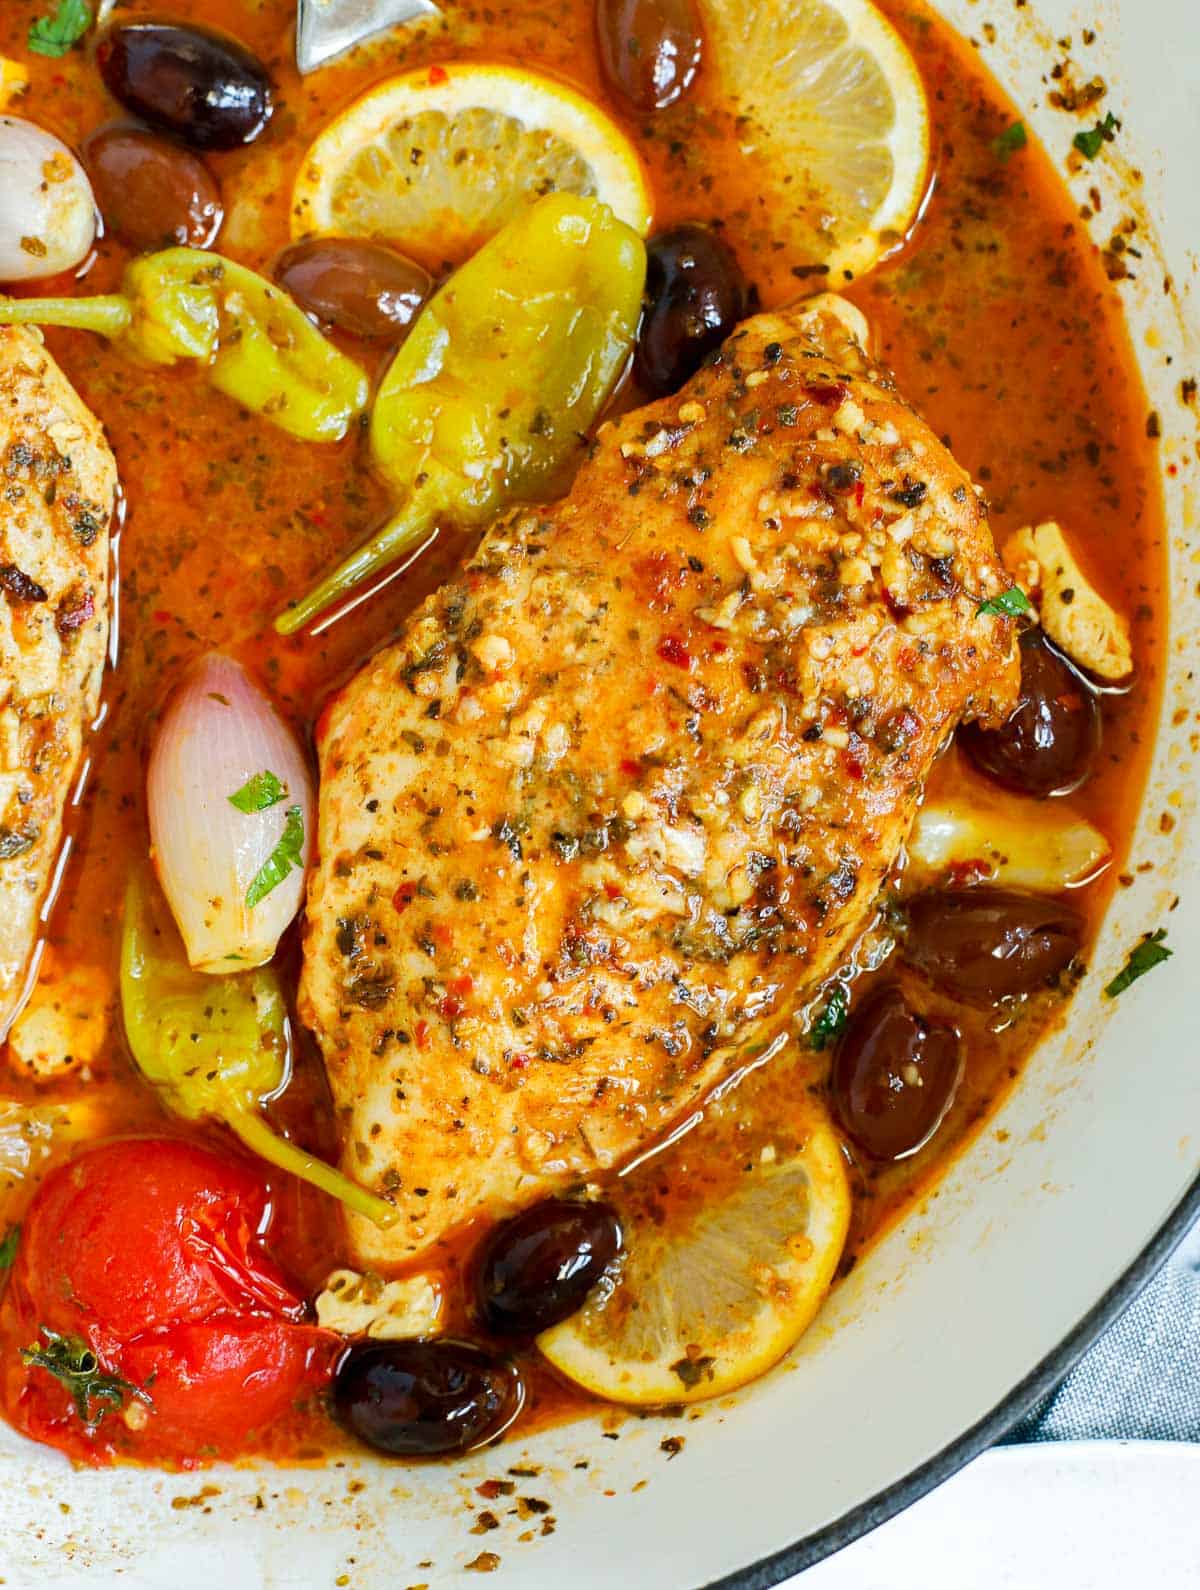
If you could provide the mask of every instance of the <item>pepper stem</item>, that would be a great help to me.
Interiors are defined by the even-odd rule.
[[[256,1155],[319,1188],[342,1203],[352,1211],[371,1220],[379,1227],[385,1228],[395,1223],[401,1214],[398,1208],[352,1181],[337,1170],[277,1135],[256,1113],[235,1109],[224,1113],[221,1118]]]
[[[57,326],[91,331],[107,337],[116,337],[128,327],[133,316],[129,301],[119,293],[85,298],[0,299],[0,324],[32,324]]]
[[[339,598],[347,595],[366,578],[413,550],[430,532],[434,515],[422,500],[413,500],[361,546],[342,561],[299,601],[290,606],[275,619],[274,628],[282,635],[294,634]]]

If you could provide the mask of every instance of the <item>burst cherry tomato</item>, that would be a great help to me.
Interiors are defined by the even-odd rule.
[[[330,1373],[330,1342],[324,1333],[302,1323],[303,1300],[260,1245],[271,1216],[267,1187],[250,1167],[178,1139],[136,1138],[100,1145],[50,1173],[30,1208],[0,1315],[0,1400],[15,1426],[85,1462],[102,1463],[118,1455],[190,1464],[200,1457],[233,1455]]]

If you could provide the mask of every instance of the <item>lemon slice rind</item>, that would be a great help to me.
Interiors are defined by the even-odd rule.
[[[312,235],[365,235],[387,240],[425,260],[464,257],[502,227],[521,205],[554,190],[596,197],[643,236],[649,229],[652,211],[650,194],[638,155],[626,136],[598,106],[552,78],[511,66],[469,62],[426,67],[388,79],[357,100],[318,135],[304,157],[292,189],[291,230],[295,239]]]
[[[538,1348],[558,1371],[593,1394],[613,1402],[642,1406],[692,1402],[724,1395],[759,1377],[785,1356],[812,1322],[831,1284],[845,1243],[850,1211],[849,1185],[840,1142],[824,1121],[814,1124],[801,1147],[788,1157],[756,1166],[716,1208],[704,1209],[685,1231],[656,1244],[653,1231],[626,1230],[627,1252],[616,1282],[601,1283],[580,1312],[537,1337]],[[682,1300],[679,1287],[692,1292],[692,1300]]]
[[[739,139],[744,153],[759,166],[764,212],[795,263],[822,268],[830,285],[862,274],[901,243],[918,216],[926,196],[930,146],[930,117],[920,72],[899,33],[870,0],[780,0],[765,6],[758,0],[709,0],[705,12],[708,41],[724,91],[739,117]]]

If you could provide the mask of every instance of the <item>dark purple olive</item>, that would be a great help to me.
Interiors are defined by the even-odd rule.
[[[94,135],[84,147],[85,161],[106,227],[139,253],[176,245],[203,248],[212,245],[225,214],[217,181],[198,157],[158,134],[128,127],[107,129]]]
[[[398,340],[405,335],[432,289],[432,279],[420,266],[383,244],[364,239],[327,238],[301,242],[285,250],[275,264],[275,278],[294,300],[316,317],[360,338]]]
[[[210,30],[164,22],[122,24],[109,29],[97,45],[97,63],[108,91],[128,110],[155,127],[200,150],[232,149],[252,142],[264,130],[273,112],[272,85],[263,65],[239,42]]]
[[[963,1071],[961,1036],[952,1028],[931,1023],[909,1008],[899,988],[889,986],[873,992],[854,1014],[836,1056],[830,1079],[836,1111],[848,1135],[874,1159],[896,1161],[917,1151],[933,1136],[951,1105]]]
[[[440,1339],[431,1341],[366,1342],[350,1348],[337,1367],[333,1389],[335,1407],[343,1423],[366,1444],[382,1452],[405,1457],[435,1457],[466,1452],[503,1430],[519,1410],[524,1396],[515,1366],[468,1342]]]
[[[535,1205],[497,1227],[484,1243],[478,1260],[477,1301],[480,1318],[487,1329],[500,1336],[530,1336],[561,1322],[579,1309],[594,1284],[621,1250],[622,1234],[616,1214],[605,1204],[551,1199]]]
[[[1020,637],[1021,689],[1017,706],[1003,726],[990,731],[972,723],[959,730],[958,743],[975,767],[1006,788],[1035,797],[1067,794],[1085,781],[1100,744],[1101,720],[1098,703],[1087,682],[1037,628],[1030,628]]]
[[[698,369],[705,357],[722,343],[748,311],[748,288],[733,252],[715,233],[700,225],[684,224],[660,234],[648,243],[646,291],[647,303],[636,354],[635,379],[652,398],[674,393]]]
[[[700,23],[693,0],[596,0],[596,33],[599,57],[606,82],[618,100],[637,113],[651,113],[668,107],[689,89],[699,70],[703,47]]]
[[[1025,995],[1052,984],[1080,951],[1084,920],[1074,908],[1054,899],[983,886],[961,890],[923,893],[910,902],[907,909],[908,926],[903,949],[903,958],[949,995],[975,1005],[995,1004],[1005,997]]]

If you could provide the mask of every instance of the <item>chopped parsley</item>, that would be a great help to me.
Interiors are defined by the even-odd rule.
[[[849,996],[843,985],[837,984],[832,990],[824,1008],[809,1029],[809,1039],[812,1049],[821,1052],[838,1040],[847,1025],[849,1006]]]
[[[276,774],[268,769],[255,774],[240,788],[227,799],[242,813],[251,814],[265,810],[283,800],[288,792]]]
[[[0,1270],[8,1270],[12,1265],[16,1256],[20,1233],[20,1225],[10,1225],[4,1236],[0,1241]]]
[[[304,825],[302,807],[292,806],[287,809],[284,832],[271,854],[252,880],[246,895],[246,907],[252,908],[268,895],[287,878],[293,868],[303,869]]]
[[[1001,615],[1016,617],[1033,612],[1033,605],[1020,587],[1014,585],[997,596],[984,601],[977,608],[977,615]]]
[[[1102,121],[1096,123],[1092,129],[1077,133],[1073,140],[1073,147],[1091,161],[1100,153],[1104,143],[1112,141],[1121,124],[1112,113],[1108,111]]]
[[[86,34],[93,22],[93,13],[88,0],[60,0],[54,16],[41,15],[30,25],[27,36],[27,46],[32,52],[49,57],[61,57]]]
[[[151,1400],[145,1391],[120,1377],[103,1371],[96,1353],[83,1338],[62,1335],[43,1325],[40,1332],[43,1344],[20,1349],[20,1355],[25,1364],[41,1367],[61,1382],[72,1396],[77,1414],[88,1429],[95,1429],[109,1410],[122,1408],[128,1395],[147,1403]]]
[[[1107,997],[1114,999],[1153,968],[1170,958],[1173,953],[1163,942],[1166,936],[1164,928],[1150,934],[1146,934],[1130,953],[1125,966],[1103,990]]]
[[[1007,162],[1011,155],[1027,146],[1027,133],[1023,122],[1017,121],[1000,133],[992,142],[993,153],[1003,162]]]

